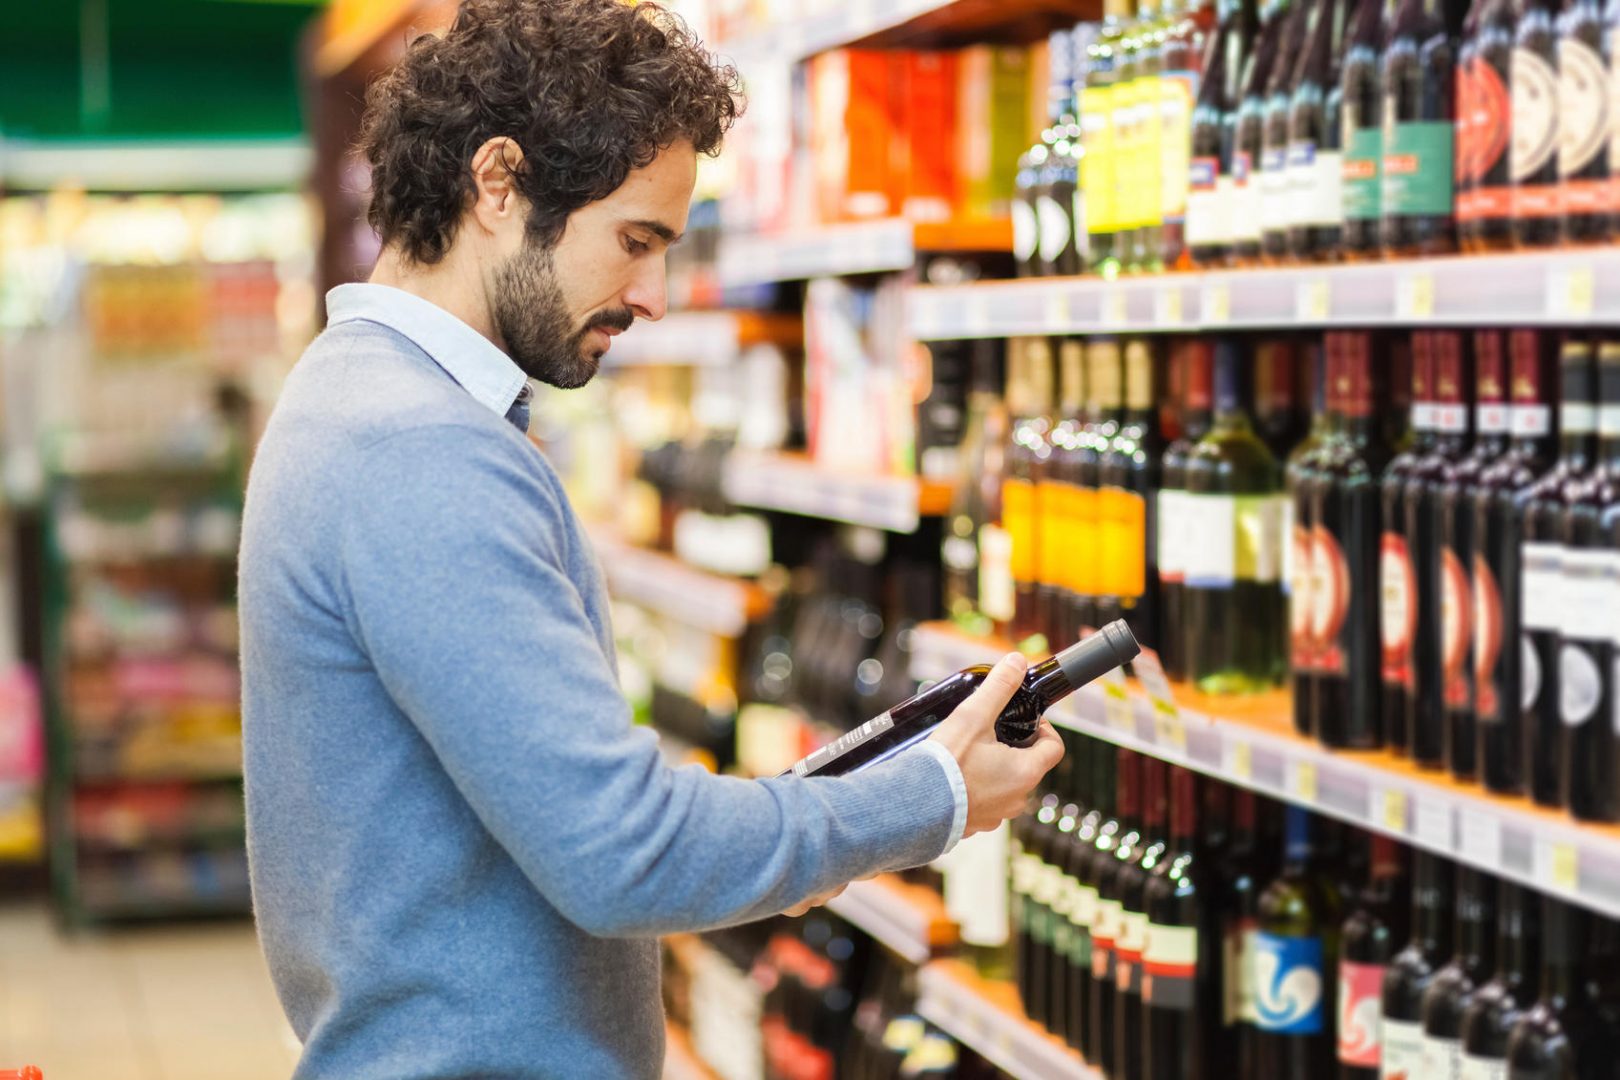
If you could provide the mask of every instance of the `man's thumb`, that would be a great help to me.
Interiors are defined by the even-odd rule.
[[[1028,666],[1025,658],[1020,653],[1010,653],[999,660],[973,694],[954,711],[952,720],[976,730],[991,729],[1004,708],[1021,685]]]

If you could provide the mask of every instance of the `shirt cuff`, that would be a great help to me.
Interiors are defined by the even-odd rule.
[[[924,739],[918,744],[922,752],[930,754],[939,762],[950,784],[953,796],[954,809],[949,840],[942,854],[949,853],[962,838],[965,831],[968,802],[968,794],[960,767],[953,754],[941,744],[931,739]]]

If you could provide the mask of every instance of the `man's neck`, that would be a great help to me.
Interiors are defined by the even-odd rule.
[[[394,247],[387,247],[381,253],[368,280],[372,283],[399,289],[434,304],[467,324],[504,352],[505,345],[494,324],[487,300],[476,273],[457,266],[456,252],[452,252],[437,264],[427,265],[411,261]]]

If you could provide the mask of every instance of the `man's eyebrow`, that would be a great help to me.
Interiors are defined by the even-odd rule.
[[[657,236],[667,245],[672,245],[677,243],[682,239],[684,234],[678,232],[662,222],[650,219],[633,219],[625,223],[646,230]]]

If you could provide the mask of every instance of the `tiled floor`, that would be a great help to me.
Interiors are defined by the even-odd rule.
[[[38,1064],[47,1080],[288,1080],[299,1048],[280,1011],[251,927],[248,923],[169,927],[61,936],[43,908],[0,908],[0,1070]]]

